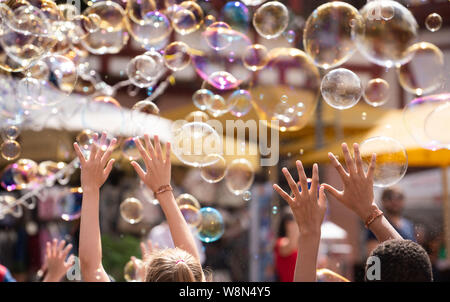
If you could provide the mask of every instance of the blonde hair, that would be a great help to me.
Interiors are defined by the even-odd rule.
[[[204,281],[204,277],[202,268],[200,264],[192,255],[181,249],[177,248],[172,249],[158,250],[153,252],[145,264],[146,273],[145,282],[200,282]]]

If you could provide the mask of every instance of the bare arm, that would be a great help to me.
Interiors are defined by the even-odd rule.
[[[294,282],[316,282],[316,276],[317,258],[321,232],[321,225],[323,221],[326,209],[326,199],[323,186],[318,190],[319,179],[318,172],[318,166],[314,163],[311,187],[308,191],[307,178],[300,160],[296,164],[300,180],[301,192],[290,174],[286,168],[282,170],[294,195],[294,199],[276,184],[273,186],[283,199],[287,201],[293,211],[299,230],[299,250],[295,269]]]
[[[114,163],[114,159],[109,159],[112,153],[114,145],[116,141],[114,139],[105,151],[98,147],[96,143],[93,144],[89,158],[86,160],[78,144],[74,144],[75,150],[80,160],[81,166],[81,181],[83,192],[80,229],[79,252],[81,270],[84,281],[91,282],[109,282],[110,280],[102,265],[102,253],[101,238],[99,218],[99,189],[103,185],[112,169]],[[103,143],[106,139],[106,133],[105,132],[100,139]]]
[[[166,153],[164,157],[158,136],[154,137],[155,147],[151,142],[149,136],[145,135],[144,137],[147,149],[146,150],[139,139],[135,140],[139,151],[146,167],[146,172],[141,168],[137,162],[133,161],[132,164],[141,179],[153,192],[157,192],[162,186],[170,184],[171,176],[170,147],[170,143],[166,143]],[[173,240],[175,246],[186,251],[196,258],[200,262],[200,258],[194,238],[190,229],[181,212],[178,207],[172,191],[167,191],[156,196],[161,206],[167,220]]]
[[[377,207],[374,202],[373,185],[373,177],[376,161],[376,156],[374,153],[366,174],[364,173],[362,159],[359,150],[359,145],[354,143],[354,148],[355,158],[353,159],[349,151],[348,146],[344,143],[342,147],[347,168],[347,172],[332,153],[329,153],[329,157],[333,165],[339,174],[344,185],[344,189],[340,191],[327,184],[323,184],[326,190],[330,192],[335,198],[354,212],[365,222],[371,214]],[[387,220],[384,216],[379,216],[370,224],[369,228],[377,238],[381,242],[391,239],[403,239]]]

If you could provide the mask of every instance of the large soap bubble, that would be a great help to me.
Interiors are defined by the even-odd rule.
[[[390,67],[405,63],[408,59],[405,55],[406,49],[415,43],[418,32],[418,25],[413,15],[408,9],[398,2],[387,0],[369,1],[360,11],[365,23],[365,33],[357,36],[359,49],[364,56],[370,61],[381,66]]]
[[[424,128],[426,135],[434,141],[438,142],[442,146],[445,148],[450,149],[450,132],[443,129],[449,129],[450,123],[450,101],[440,105],[430,112],[426,118]]]
[[[202,8],[194,1],[183,1],[180,5],[176,7],[174,12],[172,16],[172,25],[176,32],[182,35],[186,35],[194,32],[200,28],[203,23],[203,19],[204,17]]]
[[[138,223],[142,220],[143,216],[143,206],[140,200],[137,199],[133,197],[129,197],[124,200],[120,205],[120,214],[123,219],[127,222],[131,224],[136,224]]]
[[[266,68],[258,72],[258,79],[249,90],[251,92],[253,105],[260,119],[273,127],[277,126],[269,123],[272,119],[280,122],[278,128],[282,131],[297,131],[305,126],[315,110],[319,95],[320,82],[319,71],[310,58],[301,50],[294,48],[275,48],[269,52]],[[291,117],[279,119],[279,111],[280,103],[286,103],[289,107],[287,112],[293,111]]]
[[[372,154],[376,152],[376,165],[374,173],[374,186],[381,187],[388,187],[393,185],[402,179],[406,172],[408,165],[407,153],[403,145],[393,138],[381,136],[377,136],[366,140],[360,144],[360,152],[366,172],[371,160]]]
[[[305,51],[313,60],[317,66],[327,69],[341,65],[350,58],[357,48],[356,43],[356,36],[364,34],[364,21],[358,11],[351,5],[344,2],[334,1],[322,5],[315,9],[306,22],[303,37],[303,42]]]
[[[238,1],[229,1],[224,6],[221,11],[222,20],[228,24],[234,29],[245,33],[248,29],[249,24],[250,20],[248,8],[242,3]]]
[[[289,21],[289,12],[285,5],[280,2],[276,1],[272,1],[266,3],[258,8],[253,17],[253,23],[254,27],[258,34],[267,39],[271,39],[275,38],[279,36],[284,32],[288,25]]]
[[[359,77],[349,69],[339,68],[328,72],[324,77],[321,84],[321,92],[324,99],[331,107],[342,110],[350,108],[357,104],[363,93],[362,85]]]
[[[223,218],[219,211],[213,208],[209,207],[205,207],[200,210],[201,218],[201,222],[198,227],[198,231],[197,236],[200,240],[206,243],[214,242],[221,238],[225,230]]]
[[[236,159],[231,162],[227,168],[225,179],[226,185],[230,192],[236,195],[240,195],[246,191],[252,186],[254,179],[254,171],[252,166],[250,162],[243,158],[239,158],[241,159]]]

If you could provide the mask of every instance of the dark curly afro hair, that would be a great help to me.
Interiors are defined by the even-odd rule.
[[[366,281],[391,282],[429,282],[433,281],[431,263],[428,255],[424,249],[418,244],[410,240],[402,240],[396,239],[386,241],[378,245],[372,252],[370,256],[374,256],[380,258],[380,280],[368,280],[366,275]],[[370,265],[366,264],[366,273]]]

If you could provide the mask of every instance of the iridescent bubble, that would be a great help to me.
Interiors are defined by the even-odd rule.
[[[182,35],[186,35],[194,32],[199,29],[203,22],[204,17],[202,8],[194,1],[184,1],[178,6],[173,15],[172,20],[172,26],[178,33]]]
[[[19,143],[17,141],[13,140],[6,140],[1,144],[0,148],[0,152],[2,157],[8,161],[13,160],[19,157],[21,153],[21,147]]]
[[[170,44],[165,48],[164,53],[164,61],[166,66],[170,69],[174,71],[182,70],[188,66],[191,60],[190,57],[189,48],[187,44],[182,42],[177,41]]]
[[[156,104],[150,101],[143,100],[138,102],[134,105],[133,104],[132,110],[133,110],[147,114],[158,115],[159,115],[160,111]]]
[[[179,206],[179,208],[185,220],[189,226],[193,227],[197,227],[201,224],[202,216],[198,208],[186,204],[186,205]]]
[[[66,167],[66,163],[62,162],[46,161],[42,161],[44,162],[39,163],[38,168],[39,175],[43,177],[50,177],[54,175],[60,171],[62,169]]]
[[[42,88],[41,83],[37,80],[33,78],[26,77],[26,78],[21,79],[18,84],[18,94],[20,97],[20,102],[23,104],[31,103],[31,102],[39,100],[41,96],[42,92]]]
[[[272,1],[264,4],[258,8],[254,14],[253,19],[253,24],[255,29],[259,35],[267,39],[272,39],[277,37],[283,33],[288,26],[289,18],[289,14],[288,10],[285,5],[280,2],[276,1]]]
[[[200,210],[201,206],[197,199],[193,196],[191,194],[186,193],[179,195],[176,199],[176,200],[178,207],[180,207],[184,205],[188,205],[197,209],[198,210]]]
[[[224,22],[215,22],[209,26],[202,34],[209,46],[213,49],[217,51],[225,49],[231,45],[233,38],[234,31],[232,31],[230,26]]]
[[[252,186],[254,179],[254,171],[252,165],[247,159],[242,158],[233,160],[228,166],[225,178],[225,182],[227,187],[232,193],[236,195],[240,195],[246,191]]]
[[[4,134],[7,139],[14,140],[20,135],[20,130],[17,126],[11,125],[13,126],[9,126],[4,129]]]
[[[374,173],[374,186],[381,187],[388,187],[393,185],[402,179],[406,172],[408,165],[408,160],[406,150],[403,145],[393,138],[382,136],[378,136],[364,140],[360,145],[360,151],[365,171],[366,172],[371,161],[372,153],[376,153],[376,165]]]
[[[295,40],[296,36],[295,31],[291,30],[287,30],[289,31],[285,31],[283,34],[286,39],[289,43],[293,43]]]
[[[157,11],[157,6],[154,0],[127,0],[126,3],[126,12],[128,17],[135,22],[139,23],[140,22],[145,19],[146,14],[155,11]]]
[[[409,57],[411,59],[406,63],[397,68],[398,78],[401,86],[407,91],[417,95],[427,94],[435,90],[441,86],[445,78],[444,56],[440,49],[433,44],[426,42],[421,42],[413,45],[406,50],[405,56]]]
[[[209,116],[204,112],[200,111],[194,111],[190,113],[184,118],[184,121],[187,123],[196,122],[200,122],[205,123],[209,120]]]
[[[155,56],[161,60],[155,61],[151,56],[145,55],[140,55],[134,58],[128,63],[127,70],[127,74],[129,79],[132,83],[134,85],[141,88],[148,87],[153,85],[157,79],[161,71],[162,63],[162,57]]]
[[[124,279],[128,282],[143,282],[142,277],[139,272],[143,269],[144,269],[144,262],[141,260],[136,258],[136,259],[131,260],[125,265],[124,270]]]
[[[450,101],[442,104],[437,107],[429,113],[425,120],[424,129],[427,136],[432,140],[436,142],[445,148],[450,149],[450,133],[443,129],[449,129],[450,107]]]
[[[360,35],[364,33],[364,21],[357,9],[348,3],[337,1],[333,1],[319,6],[308,18],[304,29],[303,40],[305,51],[313,60],[316,65],[325,69],[333,68],[342,64],[348,60],[357,49],[356,40],[356,35]]]
[[[252,71],[255,71],[263,69],[266,65],[268,61],[268,52],[266,47],[257,43],[246,48],[242,58],[243,63],[246,68]]]
[[[231,74],[225,71],[214,72],[209,78],[207,82],[213,86],[217,89],[222,90],[226,90],[234,88],[238,86],[238,80]]]
[[[194,104],[198,109],[202,110],[206,110],[211,102],[214,95],[210,90],[206,89],[198,89],[193,95],[192,99]]]
[[[18,189],[25,189],[30,188],[36,184],[38,173],[38,166],[36,162],[32,160],[28,159],[20,159],[12,165],[12,172],[14,181]]]
[[[418,32],[418,25],[413,15],[408,9],[398,2],[387,0],[369,1],[360,11],[365,23],[365,33],[357,36],[359,51],[371,62],[389,68],[393,66],[405,63],[409,58],[405,56],[405,50],[415,42]],[[385,7],[385,11],[393,11],[385,16],[382,15],[381,7]],[[392,19],[384,20],[391,16],[392,14]]]
[[[257,6],[263,3],[268,0],[242,0],[243,3],[248,6]]]
[[[445,93],[443,94],[431,95],[415,99],[405,106],[403,113],[403,118],[406,128],[411,136],[421,147],[434,151],[442,148],[446,148],[450,149],[450,146],[445,146],[434,139],[438,133],[434,134],[432,132],[446,132],[441,130],[447,127],[441,128],[447,122],[450,120],[447,117],[446,122],[438,120],[436,124],[431,123],[426,126],[427,119],[437,108],[441,107],[450,102],[450,93]],[[435,124],[438,128],[434,128]],[[432,136],[428,137],[430,133]]]
[[[269,52],[267,64],[266,68],[258,72],[258,79],[249,90],[252,94],[253,106],[257,113],[260,120],[267,123],[267,125],[281,131],[296,131],[304,127],[307,123],[310,117],[314,114],[319,94],[320,82],[319,71],[310,58],[301,50],[294,48],[275,48]],[[294,108],[301,101],[304,105],[301,116],[294,112],[294,117],[287,122],[277,118],[279,106],[283,96],[286,100],[288,108]],[[270,121],[278,121],[278,125]]]
[[[385,80],[380,78],[371,79],[368,83],[364,91],[364,98],[367,103],[372,106],[376,107],[384,105],[389,99],[389,95],[390,89],[389,84]]]
[[[125,139],[122,144],[121,150],[124,157],[131,161],[139,159],[141,157],[138,149],[136,144],[134,140],[135,139],[134,137],[130,137],[130,138]]]
[[[223,218],[219,211],[213,208],[209,207],[205,207],[200,210],[201,217],[201,223],[198,227],[198,233],[196,233],[197,237],[202,241],[206,243],[214,242],[221,238],[225,230]]]
[[[328,269],[322,268],[324,269],[318,269],[316,273],[316,276],[317,282],[350,282],[349,280],[342,276]]]
[[[209,81],[204,81],[201,88],[206,89],[210,91],[214,94],[211,100],[207,105],[207,110],[212,116],[217,117],[222,115],[228,112],[233,108],[235,99],[231,99],[230,97],[235,90],[235,88],[237,81],[232,75],[224,71],[220,72],[214,73]],[[212,82],[215,85],[211,85]]]
[[[207,15],[205,18],[204,22],[207,27],[211,25],[216,22],[216,17],[213,15]]]
[[[246,90],[241,89],[234,92],[233,92],[229,98],[228,103],[230,103],[234,104],[230,111],[231,114],[239,118],[245,115],[249,112],[252,107],[251,98],[251,94]]]
[[[192,122],[184,125],[173,133],[173,140],[172,145],[173,151],[177,158],[184,164],[195,167],[201,167],[210,164],[211,162],[204,161],[208,154],[213,154],[222,153],[222,139],[216,131],[212,127],[205,123]]]
[[[81,218],[81,213],[82,203],[83,191],[81,187],[75,187],[69,189],[58,201],[59,214],[62,219],[66,221],[71,221]]]
[[[243,32],[247,32],[250,20],[248,8],[242,3],[238,1],[228,1],[222,9],[221,14],[222,20],[231,26],[235,30]]]
[[[442,18],[440,15],[436,13],[431,13],[433,14],[428,15],[425,21],[425,25],[428,30],[432,32],[435,32],[439,30],[442,26]]]
[[[95,142],[94,137],[94,132],[88,129],[82,131],[77,135],[76,140],[80,147],[86,150],[90,149],[91,145]]]
[[[75,86],[78,77],[77,68],[73,61],[66,57],[61,55],[50,55],[43,58],[42,60],[47,66],[49,72],[48,76],[45,80],[41,81],[41,85],[47,88],[53,89],[57,91],[63,92],[66,94],[70,94],[73,90]],[[53,100],[49,100],[50,95],[46,100],[42,100],[36,101],[40,104],[44,104],[48,105],[58,103]]]
[[[358,76],[350,70],[342,68],[338,68],[327,73],[324,77],[321,84],[321,92],[324,99],[331,107],[341,110],[350,108],[357,104],[361,97],[363,92],[362,84]]]
[[[140,200],[137,199],[133,197],[129,197],[131,198],[126,198],[120,205],[120,214],[121,216],[127,223],[132,224],[136,224],[140,222],[142,220],[143,216],[143,206]]]
[[[13,166],[13,164],[9,164],[11,165],[7,165],[3,170],[0,177],[2,187],[9,192],[17,189],[17,186],[14,180],[14,176],[12,172]]]
[[[252,195],[250,191],[245,191],[243,194],[243,200],[246,201],[250,201],[251,199],[251,197]]]
[[[202,179],[209,183],[216,183],[222,180],[225,176],[227,167],[225,159],[219,154],[210,154],[206,157],[205,161],[211,163],[201,168],[201,175]]]
[[[139,11],[134,10],[134,12],[128,10],[127,14],[128,18],[127,27],[129,32],[136,41],[144,45],[148,45],[158,43],[168,38],[172,31],[171,25],[166,15],[155,9],[152,9],[151,1],[134,1],[126,3],[134,6],[139,5],[141,6]],[[147,7],[142,7],[143,4],[145,6],[150,5]]]
[[[288,124],[292,122],[296,117],[296,112],[295,107],[291,106],[286,102],[280,102],[275,106],[274,111],[274,118],[286,124]]]
[[[117,3],[110,1],[103,1],[95,3],[84,11],[83,15],[88,16],[93,14],[98,15],[101,20],[99,27],[99,29],[94,32],[88,34],[85,38],[81,40],[82,45],[90,52],[98,55],[118,53],[126,44],[129,38],[126,28],[126,14],[123,8]]]

